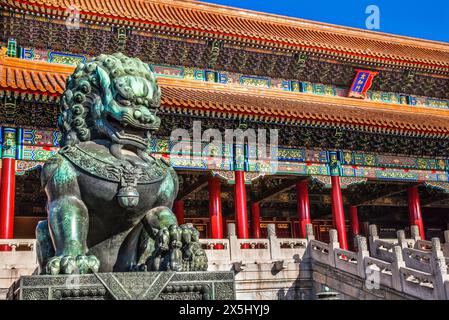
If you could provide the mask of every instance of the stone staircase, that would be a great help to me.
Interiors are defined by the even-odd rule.
[[[324,286],[340,294],[341,299],[431,299],[449,300],[449,277],[448,273],[449,257],[449,231],[445,231],[445,244],[441,244],[438,238],[427,241],[421,240],[416,226],[411,227],[411,238],[405,238],[404,230],[398,230],[396,239],[379,239],[376,225],[371,225],[368,239],[361,236],[356,237],[356,251],[343,250],[339,247],[337,230],[330,230],[330,243],[325,243],[314,239],[311,225],[307,226],[307,239],[279,239],[274,233],[274,224],[269,229],[268,239],[237,239],[231,227],[229,239],[221,240],[203,239],[210,262],[210,270],[225,270],[234,269],[236,282],[237,297],[247,299],[280,298],[315,299]],[[289,293],[283,297],[276,293],[280,291]],[[273,281],[278,281],[276,285],[272,285]]]
[[[439,239],[435,238],[430,241],[424,241],[419,238],[417,228],[413,225],[410,238],[406,238],[404,231],[399,230],[395,239],[379,239],[376,225],[370,225],[368,238],[358,236],[355,241],[356,251],[342,250],[338,242],[337,230],[330,230],[330,243],[325,243],[314,239],[311,225],[307,225],[307,235],[306,239],[277,238],[274,225],[268,225],[268,239],[238,239],[235,234],[235,225],[228,224],[228,239],[201,239],[202,245],[209,257],[209,271],[224,271],[233,270],[235,274],[237,299],[263,300],[268,299],[293,299],[310,300],[325,296],[331,291],[341,299],[355,299],[359,300],[374,299],[434,299],[449,300],[449,277],[448,273],[449,255],[449,231],[445,231],[445,243],[441,244]],[[31,274],[36,267],[35,240],[0,240],[0,244],[8,244],[13,250],[8,252],[0,252],[0,293],[4,296],[8,287],[22,275]]]

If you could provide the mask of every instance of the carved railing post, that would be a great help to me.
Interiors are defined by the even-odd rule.
[[[440,258],[444,258],[443,251],[441,250],[441,246],[440,239],[435,237],[431,239],[432,245],[431,253],[432,253],[431,261],[430,261],[432,273],[436,273],[435,272],[437,269],[436,261]]]
[[[329,265],[333,267],[335,267],[336,266],[335,261],[335,256],[334,249],[339,249],[340,247],[338,240],[338,233],[336,229],[330,229],[329,232],[329,240],[330,238],[329,247],[329,251],[328,255],[329,259]]]
[[[228,223],[227,226],[228,236],[229,242],[229,246],[231,261],[241,260],[241,250],[236,234],[236,228],[235,223]]]
[[[236,227],[235,223],[228,223],[227,225],[227,229],[228,239],[231,236],[235,236],[236,234]]]
[[[411,229],[411,237],[415,242],[416,244],[416,241],[421,240],[421,237],[419,233],[419,229],[417,225],[412,225],[410,231]]]
[[[313,225],[311,224],[306,224],[306,235],[307,241],[314,240],[315,238],[313,229]]]
[[[432,263],[434,266],[434,271],[433,273],[435,281],[434,284],[434,290],[436,290],[435,298],[441,300],[445,300],[449,298],[446,294],[445,281],[449,281],[449,277],[447,273],[447,267],[444,256],[439,256],[439,257],[435,259]]]
[[[311,257],[311,252],[312,248],[310,244],[311,239],[312,240],[315,240],[315,237],[313,231],[313,225],[311,224],[306,224],[306,231],[307,247],[302,260],[301,269],[306,263],[310,263],[312,258]],[[309,267],[310,269],[310,264]]]
[[[400,271],[401,268],[406,266],[404,261],[403,259],[402,248],[399,246],[394,246],[393,249],[394,259],[391,266],[392,278],[392,284],[394,289],[401,292],[403,289],[402,283],[402,279]]]
[[[271,259],[273,260],[279,258],[280,256],[280,246],[276,235],[276,231],[275,224],[268,224],[267,227],[268,241],[269,239],[270,249]]]
[[[376,257],[377,246],[376,241],[379,239],[377,226],[373,224],[369,226],[369,247],[370,255],[374,257],[375,255]]]
[[[267,225],[267,232],[268,238],[272,237],[276,237],[276,231],[275,224],[271,224],[271,223]]]
[[[365,262],[364,264],[365,257],[369,257],[369,253],[367,245],[367,241],[365,237],[361,236],[357,236],[356,238],[358,251],[357,250],[358,273],[360,277],[364,279],[366,278],[365,269]]]
[[[408,245],[406,240],[405,231],[403,230],[398,230],[397,233],[398,245],[402,248],[408,248]]]
[[[444,232],[444,236],[445,242],[443,245],[443,253],[445,257],[449,257],[449,230],[447,230]]]

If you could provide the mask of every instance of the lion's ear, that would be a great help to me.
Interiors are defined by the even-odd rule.
[[[102,98],[104,99],[103,103],[104,105],[108,105],[111,101],[113,99],[112,94],[110,89],[111,81],[110,83],[110,78],[107,72],[102,68],[98,66],[97,65],[96,71],[98,78],[99,84],[102,90],[103,94],[104,94]]]

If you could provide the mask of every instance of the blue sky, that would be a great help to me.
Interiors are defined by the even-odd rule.
[[[369,15],[364,12],[369,5],[376,5],[380,11],[380,27],[377,31],[427,39],[439,41],[449,42],[449,0],[428,0],[424,1],[410,0],[298,0],[205,0],[207,2],[254,10],[284,15],[329,23],[366,29],[366,20]]]

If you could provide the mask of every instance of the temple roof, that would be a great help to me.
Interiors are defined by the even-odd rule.
[[[162,110],[169,112],[189,113],[210,116],[222,116],[232,118],[245,118],[282,123],[296,123],[304,125],[318,125],[326,127],[344,127],[367,130],[375,132],[388,132],[424,136],[444,136],[449,135],[449,110],[403,105],[390,104],[350,98],[315,95],[311,94],[227,85],[203,81],[167,78],[159,77],[158,82],[162,90]],[[16,58],[0,57],[0,90],[38,95],[61,95],[65,87],[65,80],[74,70],[73,66],[31,61]]]
[[[261,45],[303,51],[325,53],[336,56],[348,56],[369,62],[383,62],[414,67],[424,67],[441,70],[449,68],[449,44],[344,27],[263,13],[187,0],[70,0],[0,0],[3,3],[16,10],[24,10],[35,13],[66,17],[71,13],[67,8],[70,4],[80,12],[82,21],[90,20],[98,23],[130,25],[144,28],[149,26],[169,33],[180,32],[194,37],[199,36],[226,39],[233,41],[241,41],[254,45]]]
[[[7,57],[0,54],[0,88],[4,90],[36,94],[57,95],[61,95],[65,88],[67,77],[75,71],[73,66],[43,62],[38,62],[21,59]]]

